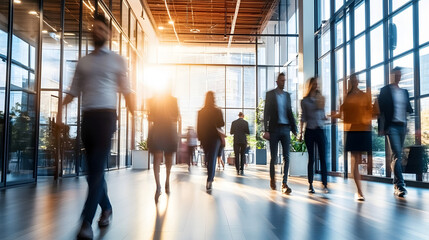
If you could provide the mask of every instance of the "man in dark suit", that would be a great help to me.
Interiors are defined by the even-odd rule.
[[[280,73],[277,78],[277,88],[266,93],[266,97],[264,111],[264,122],[265,132],[263,137],[269,141],[270,145],[271,158],[270,165],[270,185],[273,190],[276,189],[274,164],[277,164],[278,144],[280,141],[281,143],[283,151],[284,166],[282,188],[282,192],[288,194],[292,192],[292,190],[287,184],[287,179],[289,164],[289,156],[290,130],[296,136],[297,132],[297,128],[294,116],[293,115],[291,105],[291,98],[289,93],[283,90],[285,83],[285,73]]]
[[[407,113],[412,113],[413,111],[410,103],[408,91],[399,87],[399,83],[401,79],[401,68],[397,67],[391,71],[392,83],[382,88],[379,95],[378,100],[380,116],[384,121],[384,133],[386,136],[393,153],[391,167],[394,173],[394,180],[393,180],[395,191],[395,195],[402,197],[407,194],[402,173],[402,153],[407,127]]]
[[[236,120],[232,122],[230,133],[234,135],[234,145],[235,163],[237,174],[238,174],[244,175],[245,153],[247,145],[247,139],[246,134],[250,134],[248,122],[244,119],[244,115],[241,111],[238,116],[240,117]]]

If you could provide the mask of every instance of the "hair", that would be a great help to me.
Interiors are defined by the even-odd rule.
[[[239,112],[238,116],[240,117],[244,117],[244,114],[241,112]]]
[[[311,92],[312,87],[318,79],[317,77],[311,77],[308,81],[307,92],[305,96],[304,95],[304,99],[305,97],[309,97],[309,96]]]
[[[277,82],[281,76],[285,77],[285,73],[284,72],[280,72],[277,77]]]
[[[215,105],[215,101],[214,92],[212,91],[208,91],[206,94],[205,100],[205,104],[204,107],[214,107]]]
[[[96,14],[94,17],[94,21],[98,21],[103,23],[105,26],[109,27],[109,24],[107,20],[103,14]]]
[[[354,73],[350,75],[350,77],[349,82],[350,80],[349,88],[347,92],[348,95],[353,89],[353,87],[351,83],[352,80],[355,79],[358,81],[358,78],[356,73]]]
[[[403,69],[403,68],[398,66],[394,68],[391,70],[391,73],[395,74],[399,72],[400,73],[402,73]]]

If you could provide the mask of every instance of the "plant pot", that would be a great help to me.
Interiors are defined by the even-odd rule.
[[[259,165],[266,165],[267,163],[267,153],[266,149],[256,149],[256,164]]]
[[[235,157],[228,157],[227,159],[227,163],[230,165],[234,166],[235,164]]]
[[[132,150],[132,168],[135,169],[149,169],[149,155],[148,151],[142,150]]]
[[[289,155],[289,176],[307,176],[308,156],[308,152],[290,152]]]

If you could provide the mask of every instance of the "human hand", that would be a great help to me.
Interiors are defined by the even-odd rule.
[[[262,137],[267,140],[270,140],[270,133],[268,132],[264,132],[264,133]]]

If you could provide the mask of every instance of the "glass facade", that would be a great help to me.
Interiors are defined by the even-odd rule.
[[[0,187],[22,183],[35,181],[38,175],[49,176],[76,176],[85,173],[84,149],[80,139],[80,99],[76,98],[65,108],[60,108],[60,103],[71,83],[78,59],[88,54],[93,50],[91,35],[92,22],[95,13],[104,14],[109,22],[112,34],[107,47],[128,59],[129,75],[134,91],[138,88],[138,79],[142,73],[137,70],[137,63],[143,64],[145,34],[141,25],[132,9],[128,8],[129,4],[124,0],[105,1],[99,0],[45,0],[11,1],[5,0],[0,2],[0,153]],[[134,119],[128,114],[122,97],[118,105],[118,126],[112,142],[111,156],[106,169],[116,169],[130,166],[130,150],[135,143],[133,136]],[[62,132],[58,132],[55,124],[57,116],[61,116],[61,120],[65,125]]]
[[[410,94],[410,99],[415,112],[408,118],[408,129],[405,146],[420,144],[428,146],[429,140],[427,127],[429,119],[424,114],[428,111],[429,91],[427,85],[429,78],[427,73],[429,65],[429,37],[423,26],[427,23],[428,1],[422,0],[337,0],[333,1],[317,0],[315,7],[320,10],[315,12],[317,26],[315,28],[315,46],[319,54],[316,60],[316,74],[322,78],[322,93],[335,103],[326,105],[329,112],[338,110],[348,86],[348,77],[353,73],[357,73],[360,83],[358,87],[365,91],[370,91],[374,101],[379,93],[380,88],[389,83],[389,73],[391,69],[398,66],[404,69],[400,87],[408,90]],[[389,165],[389,151],[386,147],[384,138],[377,135],[377,121],[373,120],[373,153],[362,157],[367,160],[361,164],[361,170],[363,174],[384,177],[392,177]],[[336,153],[329,156],[333,165],[331,170],[346,174],[350,172],[350,164],[347,165],[348,157],[343,154],[343,142],[342,123],[333,123],[332,128],[328,130],[327,136],[336,136],[331,142],[337,145]],[[427,172],[421,176],[414,174],[406,174],[406,180],[429,181]],[[335,3],[335,10],[329,11],[330,3]],[[335,30],[333,34],[329,34],[331,29]],[[334,94],[331,89],[336,89]]]

